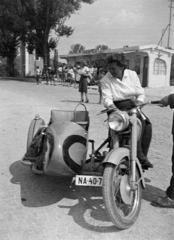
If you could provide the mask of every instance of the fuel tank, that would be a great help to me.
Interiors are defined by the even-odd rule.
[[[82,164],[86,161],[87,148],[88,142],[88,132],[82,127],[76,123],[68,121],[60,123],[53,123],[49,125],[46,131],[47,139],[47,150],[45,155],[44,166],[44,171],[46,175],[63,176],[72,176],[80,172],[82,168]]]

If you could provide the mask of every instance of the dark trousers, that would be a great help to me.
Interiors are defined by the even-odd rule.
[[[38,85],[39,83],[39,75],[36,75],[36,81]]]
[[[152,125],[149,119],[149,118],[146,117],[146,120],[140,118],[142,117],[139,116],[137,117],[141,120],[142,126],[142,133],[140,138],[138,142],[137,143],[137,157],[142,160],[147,158],[147,156],[150,145],[152,137]]]
[[[147,159],[147,156],[151,141],[152,137],[152,125],[149,119],[146,116],[146,120],[142,119],[141,116],[138,115],[138,117],[141,121],[142,125],[142,133],[140,138],[138,142],[137,143],[137,158],[138,156],[139,160],[143,160]],[[118,101],[114,102],[115,106],[119,109],[125,111],[123,110],[128,110],[134,107],[135,107],[133,103],[129,100],[124,100],[122,101]]]
[[[172,199],[174,200],[174,134],[172,134],[173,138],[173,145],[172,156],[172,160],[171,158],[172,162],[172,176],[170,180],[170,184],[166,191],[167,196]]]

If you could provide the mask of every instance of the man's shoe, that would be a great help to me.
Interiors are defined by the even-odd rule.
[[[151,163],[150,162],[148,159],[139,159],[139,160],[141,164],[143,169],[146,170],[149,168],[153,168],[153,164]]]
[[[174,208],[174,200],[171,199],[166,196],[167,197],[160,197],[156,199],[158,200],[153,201],[151,204],[154,206],[164,208]]]

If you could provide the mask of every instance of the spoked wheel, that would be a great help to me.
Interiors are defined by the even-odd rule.
[[[121,229],[126,229],[133,225],[137,218],[139,214],[141,206],[142,192],[142,188],[141,183],[139,180],[136,190],[132,191],[130,189],[130,182],[128,162],[123,158],[118,165],[114,165],[109,163],[106,164],[103,177],[103,184],[102,188],[105,207],[108,214],[114,225]],[[139,178],[139,174],[136,169],[136,182]]]

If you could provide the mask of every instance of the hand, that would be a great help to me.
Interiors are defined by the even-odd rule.
[[[135,106],[139,106],[139,105],[143,104],[143,102],[139,100],[138,100],[134,97],[131,99],[130,100]]]
[[[115,108],[117,107],[113,104],[112,104],[107,108],[108,110],[108,112],[109,114],[115,111],[116,110],[118,110],[118,108]]]
[[[108,110],[112,110],[117,108],[116,107],[115,104],[110,104],[112,105],[108,106]]]
[[[162,98],[159,103],[161,107],[165,107],[169,105],[168,102],[168,96],[166,96]]]

